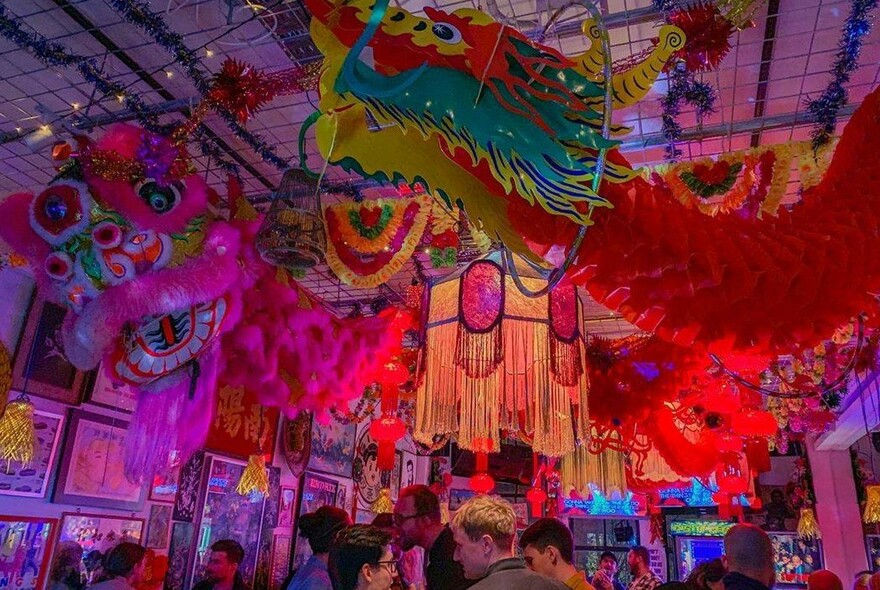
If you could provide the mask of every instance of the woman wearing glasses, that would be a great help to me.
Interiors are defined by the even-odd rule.
[[[390,590],[398,576],[398,564],[391,549],[391,535],[372,525],[354,525],[342,531],[337,535],[330,549],[328,567],[334,590]]]

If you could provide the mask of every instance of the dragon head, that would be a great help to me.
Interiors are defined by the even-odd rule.
[[[226,268],[232,262],[237,246],[236,236],[209,221],[208,212],[209,189],[202,178],[192,173],[185,150],[169,140],[132,126],[116,125],[96,143],[81,141],[79,153],[68,160],[48,186],[38,194],[17,193],[0,202],[1,237],[28,260],[45,295],[70,307],[64,330],[65,351],[71,362],[86,370],[110,354],[113,375],[132,384],[146,384],[168,374],[195,358],[217,334],[230,309],[222,288],[204,288],[205,278],[216,276],[215,262]]]

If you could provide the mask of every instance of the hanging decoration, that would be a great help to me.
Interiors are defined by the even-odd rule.
[[[438,434],[454,433],[461,448],[492,452],[500,451],[500,430],[517,433],[531,444],[534,451],[548,457],[558,457],[575,449],[575,439],[586,441],[589,434],[588,396],[589,384],[583,341],[580,333],[581,307],[575,289],[569,284],[558,285],[549,295],[533,298],[526,297],[518,290],[509,272],[498,263],[498,254],[474,262],[462,271],[430,286],[428,296],[424,343],[425,378],[416,395],[416,421],[413,434],[415,439],[427,444]],[[521,276],[529,288],[537,289],[546,284],[545,279]]]
[[[0,420],[0,460],[6,461],[7,466],[12,461],[20,462],[24,467],[29,467],[33,462],[37,447],[37,438],[34,426],[34,405],[25,394],[21,394],[17,399],[7,404]]]
[[[10,356],[4,344],[0,342],[0,415],[1,417],[8,400],[8,396],[12,383],[12,370]]]
[[[838,45],[838,50],[831,70],[833,78],[820,96],[807,102],[807,109],[815,121],[814,128],[811,133],[814,150],[818,149],[829,142],[835,131],[839,111],[848,101],[846,85],[849,81],[852,73],[857,69],[864,36],[871,32],[872,22],[870,12],[878,6],[878,0],[851,0],[850,11],[846,19]]]
[[[709,71],[716,69],[731,49],[730,38],[734,31],[734,24],[725,17],[713,2],[699,2],[686,8],[677,9],[668,14],[666,21],[684,31],[687,42],[684,47],[673,54],[673,60],[680,60],[684,65],[686,71],[693,73]]]
[[[766,2],[766,0],[714,0],[714,3],[721,12],[736,28],[740,30],[754,26],[752,19],[756,13]]]
[[[379,199],[374,201],[364,200],[359,203],[348,201],[324,207],[324,213],[328,241],[327,248],[327,262],[333,272],[345,283],[362,288],[372,288],[384,283],[400,270],[418,246],[425,229],[430,209],[430,196],[422,195],[411,199]]]
[[[373,416],[381,400],[381,389],[375,384],[371,384],[364,388],[364,393],[358,401],[353,409],[341,409],[337,406],[331,407],[329,411],[332,417],[338,422],[343,425],[354,424],[359,424]]]
[[[269,479],[265,455],[258,454],[250,456],[247,464],[236,487],[236,492],[240,495],[245,496],[249,496],[253,494],[259,494],[267,498],[269,494]]]
[[[476,473],[470,478],[469,483],[471,490],[478,494],[489,494],[494,489],[495,485],[494,479],[488,472],[488,453],[480,451],[475,453],[475,467]]]
[[[875,484],[866,486],[866,502],[863,514],[863,519],[865,523],[870,524],[880,523],[880,485]]]
[[[371,508],[372,513],[377,515],[381,514],[393,513],[394,503],[391,497],[391,493],[389,488],[382,488],[376,500],[372,503]]]
[[[800,511],[800,516],[797,528],[797,538],[806,540],[821,539],[822,537],[815,514],[812,508],[802,508]]]
[[[5,242],[29,260],[43,297],[65,303],[70,309],[61,333],[66,358],[80,370],[92,370],[101,362],[112,378],[138,390],[138,406],[127,437],[126,474],[134,481],[143,481],[164,465],[171,449],[180,450],[183,460],[204,442],[217,401],[217,375],[222,373],[227,384],[259,393],[259,402],[294,416],[305,408],[321,414],[336,403],[357,398],[365,387],[364,376],[386,360],[385,351],[399,346],[405,326],[396,324],[392,308],[376,317],[345,320],[335,318],[298,289],[287,272],[263,263],[253,245],[261,220],[230,178],[230,219],[214,217],[207,204],[216,197],[199,174],[190,174],[186,151],[169,139],[120,123],[95,143],[84,142],[52,184],[37,195],[18,193],[0,202],[0,233]]]
[[[429,220],[430,234],[430,244],[427,250],[431,260],[432,268],[443,268],[454,267],[457,261],[458,248],[461,243],[457,229],[461,222],[459,209],[448,209],[440,199],[433,199],[431,207],[431,215]]]
[[[560,472],[563,491],[568,494],[574,492],[583,497],[589,497],[593,488],[599,491],[603,497],[608,498],[615,494],[620,495],[625,495],[627,491],[626,460],[624,454],[618,451],[610,450],[605,450],[599,453],[592,453],[584,446],[580,446],[571,453],[563,457]]]
[[[706,158],[657,167],[653,172],[653,181],[661,184],[686,207],[694,207],[708,215],[735,212],[748,218],[759,217],[763,214],[775,215],[787,188],[793,159],[809,148],[805,142],[758,148],[725,154],[716,159]]]

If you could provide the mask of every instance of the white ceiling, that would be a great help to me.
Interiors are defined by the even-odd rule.
[[[685,111],[680,118],[687,140],[680,145],[688,159],[721,152],[808,138],[810,126],[803,122],[806,98],[818,95],[830,79],[829,70],[850,2],[845,0],[779,0],[774,34],[767,35],[767,5],[760,7],[754,26],[734,35],[733,48],[718,70],[704,75],[718,90],[717,111],[697,127],[693,111]],[[49,68],[11,43],[0,38],[0,194],[43,186],[52,176],[51,142],[34,151],[22,137],[48,123],[60,137],[68,137],[60,123],[106,122],[129,114],[115,96],[99,96],[75,69]],[[148,105],[196,103],[198,92],[174,59],[143,32],[126,22],[103,0],[6,0],[7,13],[21,19],[25,25],[76,54],[95,59],[106,75],[139,95]],[[264,0],[264,4],[225,0],[160,0],[148,2],[202,59],[205,69],[215,72],[227,56],[273,71],[292,67],[295,60],[312,60],[304,8],[299,1]],[[264,138],[283,159],[296,162],[298,129],[313,109],[314,93],[279,98],[249,121],[246,128]],[[634,127],[625,139],[624,150],[635,165],[650,165],[663,162],[659,100],[666,88],[662,79],[641,104],[615,113],[615,120]],[[601,0],[602,11],[609,16],[614,60],[643,50],[657,30],[650,13],[651,0]],[[205,122],[234,156],[248,167],[241,170],[247,195],[263,199],[280,181],[281,171],[263,161],[215,115]],[[402,7],[415,12],[425,4],[448,9],[471,5],[499,11],[510,22],[527,22],[526,28],[539,29],[557,0],[401,0]],[[415,272],[411,262],[384,290],[359,290],[342,285],[324,268],[307,280],[308,287],[341,310],[358,300],[367,301],[381,294],[395,299]],[[859,67],[848,86],[850,103],[857,105],[876,84],[880,75],[880,32],[876,27],[866,39]],[[551,30],[545,42],[570,54],[586,48],[575,24],[586,13],[574,8]],[[226,175],[193,147],[196,163],[211,183],[220,186]],[[769,52],[765,82],[761,84],[762,52]],[[593,318],[607,318],[609,314],[598,307],[587,312]],[[163,115],[162,123],[181,119],[180,113]],[[330,178],[344,181],[344,173],[330,169]],[[759,106],[761,85],[767,99]],[[625,328],[613,325],[603,332]]]

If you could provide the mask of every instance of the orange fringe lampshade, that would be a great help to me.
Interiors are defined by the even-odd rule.
[[[557,458],[574,450],[577,440],[586,441],[590,431],[587,399],[589,383],[581,331],[581,305],[574,286],[563,282],[547,294],[533,298],[523,295],[495,256],[474,262],[462,272],[432,285],[427,293],[424,358],[424,380],[417,393],[414,437],[421,442],[430,443],[435,435],[454,434],[461,448],[481,452],[498,452],[500,448],[500,431],[504,430],[531,443],[535,452]],[[546,285],[546,281],[516,269],[527,289],[535,291]]]

